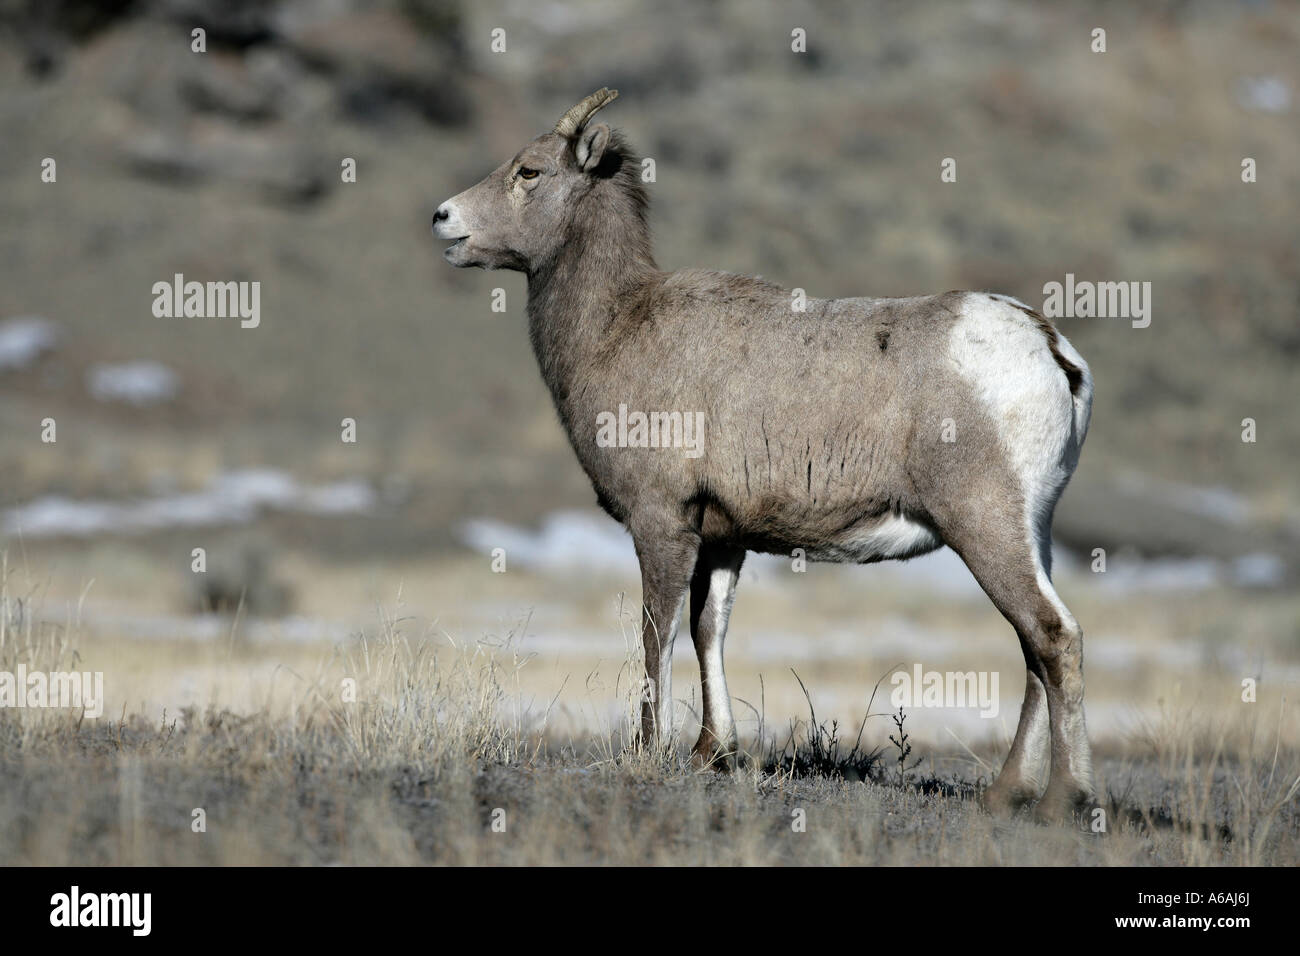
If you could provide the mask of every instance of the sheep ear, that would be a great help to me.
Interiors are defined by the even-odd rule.
[[[592,170],[599,164],[608,143],[610,130],[606,124],[600,123],[595,123],[588,125],[579,131],[575,148],[578,167],[585,172]]]

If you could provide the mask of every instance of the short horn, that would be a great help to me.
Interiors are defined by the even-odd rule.
[[[555,133],[568,137],[575,135],[578,131],[596,112],[618,97],[618,91],[604,88],[588,96],[565,113],[553,128]]]

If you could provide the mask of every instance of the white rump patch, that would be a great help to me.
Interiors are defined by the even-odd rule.
[[[1031,318],[992,295],[969,295],[960,319],[952,325],[948,350],[957,372],[974,388],[996,424],[1011,467],[1021,479],[1028,504],[1033,508],[1048,498],[1054,503],[1056,494],[1073,469],[1070,452],[1074,433],[1074,406],[1067,379],[1051,353],[1047,336]]]
[[[1077,399],[1071,394],[1068,381],[1051,353],[1048,337],[1029,316],[1005,304],[1016,300],[993,294],[967,296],[961,318],[952,327],[948,352],[956,370],[976,391],[995,423],[1009,464],[1019,478],[1026,503],[1026,533],[1042,579],[1046,579],[1050,553],[1050,529],[1046,520],[1076,465],[1091,405],[1091,379],[1086,363],[1062,336],[1058,336],[1058,350],[1083,372],[1084,385]]]

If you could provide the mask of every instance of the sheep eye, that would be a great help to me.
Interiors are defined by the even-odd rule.
[[[526,167],[520,167],[517,175],[521,178],[527,180],[532,180],[538,177],[539,173],[539,170]]]

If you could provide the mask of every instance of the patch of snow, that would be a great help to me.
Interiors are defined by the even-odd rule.
[[[1237,98],[1240,105],[1247,110],[1278,114],[1288,112],[1291,102],[1291,92],[1285,80],[1275,75],[1243,77],[1238,83]]]
[[[154,361],[141,360],[119,363],[93,365],[87,372],[87,389],[96,400],[104,402],[121,402],[140,407],[163,403],[172,400],[179,391],[179,378],[169,367]]]
[[[1278,587],[1284,582],[1286,574],[1286,565],[1278,556],[1269,553],[1257,552],[1236,557],[1232,563],[1232,575],[1234,583],[1242,587]]]
[[[512,563],[528,568],[547,570],[597,569],[615,573],[638,573],[638,564],[630,537],[621,526],[604,515],[585,511],[562,511],[546,516],[537,532],[491,519],[472,519],[461,526],[460,535],[463,542],[473,549],[488,553],[497,548],[503,548]]]
[[[44,354],[55,349],[58,337],[56,324],[49,320],[34,316],[23,316],[0,322],[0,370],[20,370],[31,365]]]
[[[250,523],[264,510],[292,511],[320,515],[367,514],[377,506],[377,493],[367,484],[356,480],[306,487],[286,473],[270,469],[256,469],[219,474],[201,491],[160,496],[132,501],[76,500],[58,496],[47,496],[6,511],[1,527],[6,534],[20,534],[27,537],[84,537],[102,534],[135,534],[177,527]]]

